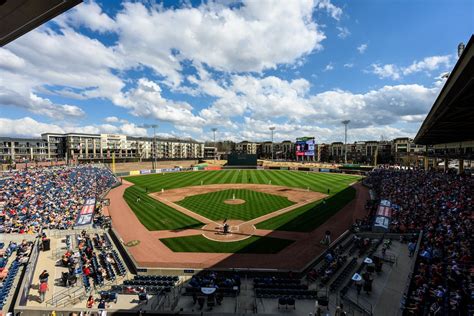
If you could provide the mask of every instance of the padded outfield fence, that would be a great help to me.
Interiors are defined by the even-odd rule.
[[[368,172],[368,171],[327,168],[303,167],[274,166],[258,166],[254,167],[244,166],[232,166],[228,167],[214,166],[198,166],[194,167],[184,168],[177,167],[173,168],[151,169],[134,170],[126,172],[118,172],[114,173],[115,176],[120,177],[135,176],[139,175],[154,174],[169,173],[178,172],[201,171],[210,171],[223,170],[242,169],[269,170],[279,170],[298,171],[309,172],[332,173],[338,173],[356,175],[361,175],[365,176]]]

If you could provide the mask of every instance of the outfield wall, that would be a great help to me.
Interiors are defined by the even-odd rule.
[[[237,167],[233,167],[229,168],[218,166],[196,166],[194,167],[181,168],[177,167],[173,168],[151,169],[134,170],[125,172],[117,172],[113,174],[119,177],[123,177],[141,175],[150,174],[167,173],[178,172],[201,171],[224,170],[246,169],[267,170],[286,170],[293,171],[314,172],[337,173],[349,174],[356,175],[361,175],[365,176],[369,171],[351,170],[332,169],[326,168],[301,167],[275,166],[264,166],[266,167],[259,166],[251,168],[245,166],[241,168]]]

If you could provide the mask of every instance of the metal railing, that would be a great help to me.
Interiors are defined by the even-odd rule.
[[[54,294],[52,298],[45,302],[46,306],[58,307],[63,306],[71,305],[75,304],[79,300],[85,298],[86,292],[82,282],[78,282],[79,286],[72,287],[68,288],[61,292]]]

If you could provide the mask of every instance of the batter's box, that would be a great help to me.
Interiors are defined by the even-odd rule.
[[[234,232],[239,231],[239,226],[230,226],[230,232]]]

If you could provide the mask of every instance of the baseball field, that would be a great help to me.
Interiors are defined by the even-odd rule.
[[[155,174],[127,177],[125,180],[134,184],[125,190],[124,198],[143,226],[150,231],[196,231],[195,235],[160,239],[162,243],[175,252],[252,253],[276,253],[294,241],[266,236],[262,232],[272,231],[293,232],[310,232],[322,225],[355,197],[355,189],[349,186],[359,180],[360,176],[337,174],[274,170],[221,170],[219,171],[207,171]],[[230,233],[222,234],[223,225],[228,225]]]

